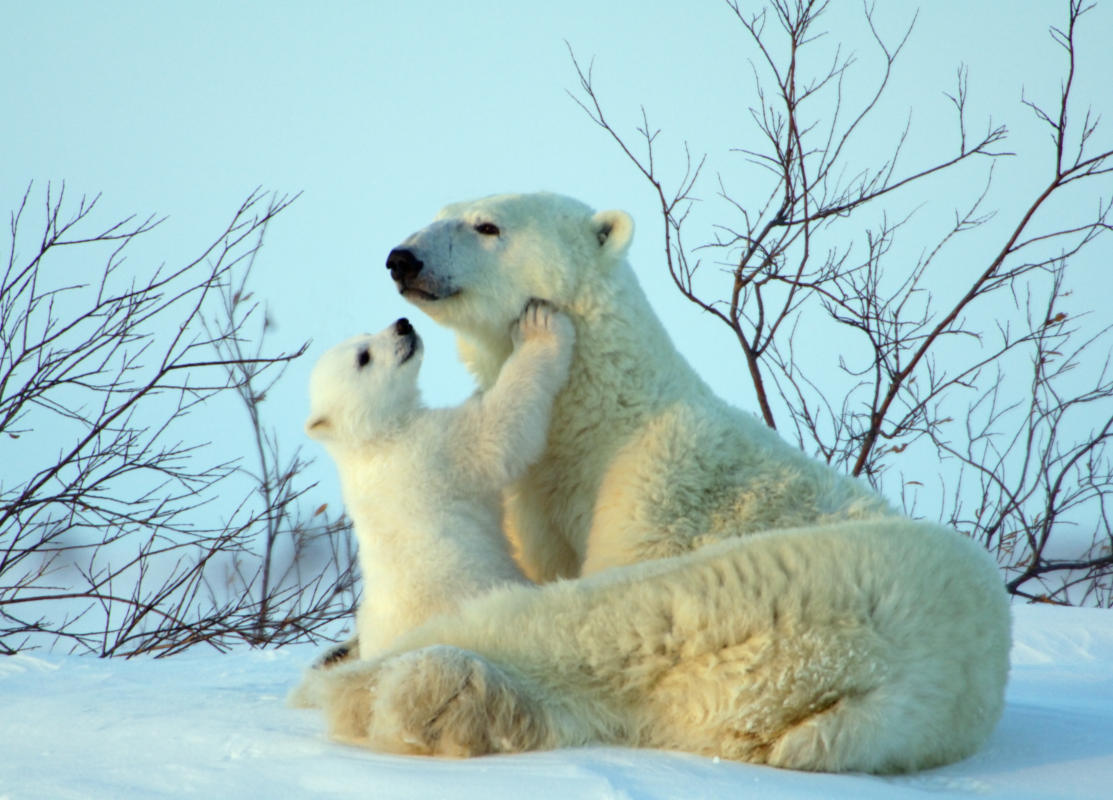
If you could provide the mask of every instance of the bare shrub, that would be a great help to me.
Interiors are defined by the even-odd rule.
[[[287,363],[305,351],[270,353],[264,348],[265,316],[246,289],[267,226],[293,199],[252,193],[202,254],[180,266],[141,270],[128,266],[163,221],[152,217],[98,222],[98,197],[70,201],[64,187],[37,192],[30,185],[10,218],[10,251],[0,284],[0,436],[5,442],[0,484],[0,653],[53,645],[98,655],[173,654],[201,642],[221,650],[237,642],[275,645],[323,635],[354,608],[352,559],[342,523],[323,513],[302,513],[301,456],[283,457],[262,416],[265,393]],[[246,408],[255,456],[252,468],[207,441],[210,415],[239,414],[229,400]],[[29,234],[31,209],[37,198],[42,201],[43,223]]]
[[[590,67],[571,56],[580,82],[574,98],[648,182],[660,206],[666,266],[679,292],[727,326],[742,355],[762,418],[818,457],[901,498],[911,514],[934,492],[942,520],[984,543],[1000,559],[1010,591],[1022,597],[1060,602],[1113,603],[1113,538],[1108,507],[1113,478],[1109,439],[1113,426],[1113,376],[1109,372],[1110,326],[1090,313],[1104,301],[1086,294],[1073,266],[1111,226],[1113,150],[1099,143],[1098,119],[1077,99],[1078,36],[1090,7],[1077,0],[1067,3],[1066,25],[1049,29],[1063,54],[1061,92],[1048,100],[1018,97],[1048,134],[1047,151],[1017,155],[1006,150],[1008,131],[1001,125],[974,126],[969,117],[967,69],[961,67],[948,98],[955,118],[952,145],[936,142],[934,159],[904,167],[912,117],[893,120],[882,103],[916,19],[891,41],[880,33],[874,5],[865,4],[860,22],[874,49],[866,61],[823,34],[827,2],[774,0],[756,11],[730,0],[725,5],[751,47],[753,137],[722,158],[713,196],[701,202],[696,193],[709,181],[709,156],[665,154],[644,106],[636,132],[622,133],[607,116]],[[989,207],[994,178],[1003,170],[1045,176],[1011,222]],[[918,198],[939,195],[941,181],[956,206],[949,223],[925,217]],[[939,473],[938,490],[903,473]],[[1089,212],[1063,201],[1080,195],[1093,199]],[[679,176],[668,181],[662,174],[678,162]]]

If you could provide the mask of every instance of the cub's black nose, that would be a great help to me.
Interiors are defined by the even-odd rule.
[[[415,276],[423,268],[423,262],[416,257],[412,251],[404,248],[395,248],[390,252],[386,261],[386,266],[390,271],[392,279],[397,282],[403,282]]]
[[[412,334],[414,330],[407,318],[399,318],[395,324],[395,331],[397,335],[404,336]]]

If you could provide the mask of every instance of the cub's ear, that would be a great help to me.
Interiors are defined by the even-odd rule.
[[[312,417],[305,423],[305,431],[311,438],[319,440],[327,438],[332,426],[331,422],[325,416]]]
[[[600,246],[602,252],[616,258],[623,257],[632,240],[634,229],[634,222],[630,215],[620,210],[599,211],[592,217],[591,224],[592,230]]]

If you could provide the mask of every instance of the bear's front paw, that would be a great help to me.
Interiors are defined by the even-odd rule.
[[[524,342],[544,338],[552,338],[561,343],[571,343],[574,336],[574,330],[570,318],[548,301],[535,298],[529,301],[521,315],[512,327],[512,337],[515,348]]]
[[[375,705],[370,721],[369,744],[375,749],[394,753],[463,757],[537,749],[548,744],[548,726],[538,705],[499,668],[470,652],[447,646],[434,646],[396,656],[383,664],[378,675]]]

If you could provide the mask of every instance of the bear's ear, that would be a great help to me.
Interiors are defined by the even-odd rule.
[[[330,421],[325,416],[312,417],[305,423],[305,431],[311,438],[320,440],[326,438],[332,426]]]
[[[620,210],[599,211],[592,217],[591,224],[592,230],[603,252],[614,257],[619,258],[623,256],[631,243],[634,230],[634,223],[629,214]]]

